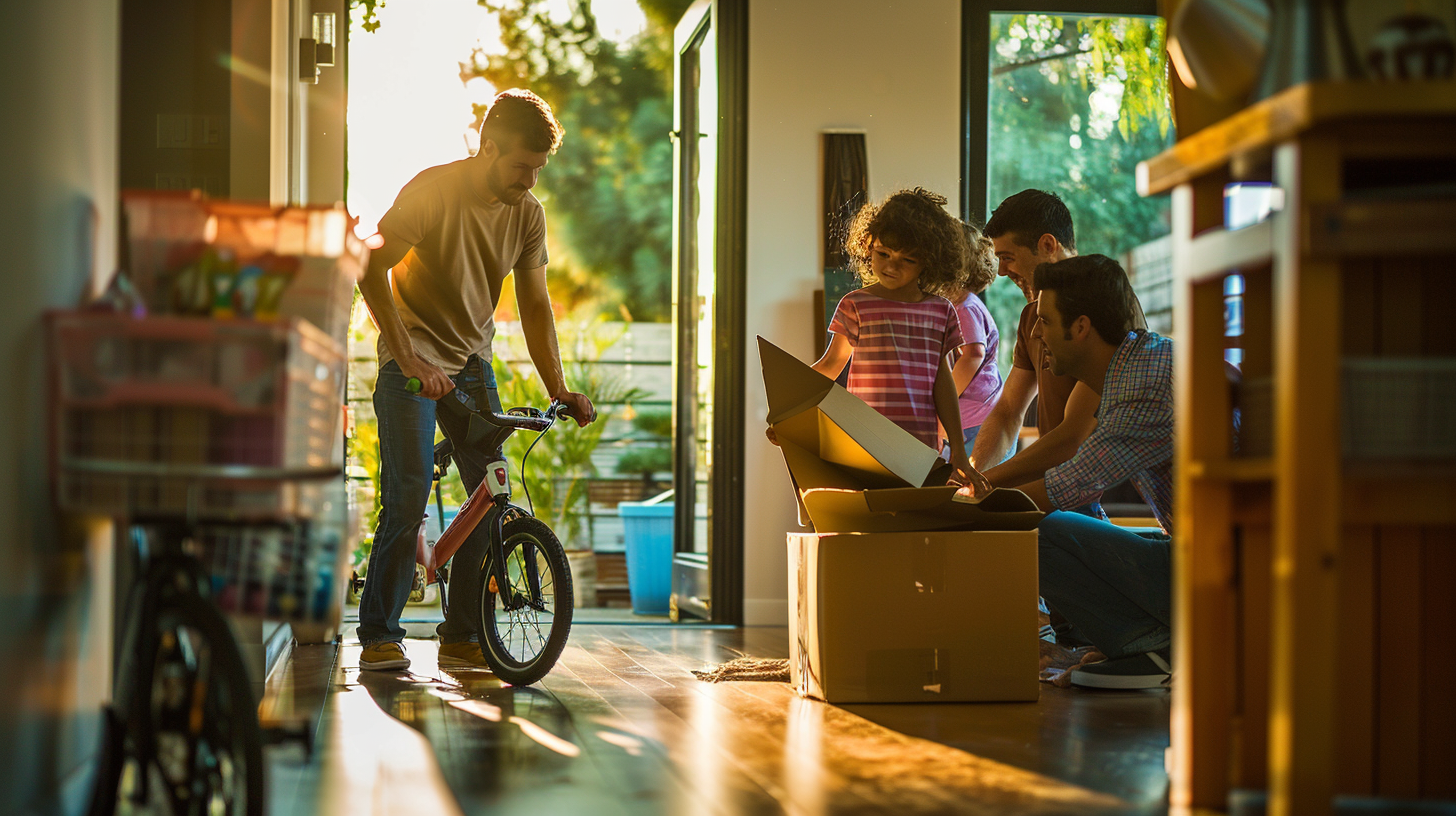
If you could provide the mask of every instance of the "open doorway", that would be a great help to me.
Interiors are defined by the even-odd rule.
[[[478,4],[473,0],[354,2],[349,29],[349,206],[368,235],[403,185],[425,168],[467,158],[478,149],[478,125],[497,90],[528,87],[545,98],[566,130],[565,140],[533,191],[547,212],[550,289],[567,382],[592,397],[602,419],[590,427],[549,433],[531,453],[523,476],[538,517],[544,517],[569,549],[580,622],[666,622],[672,556],[671,505],[659,499],[673,484],[674,329],[671,293],[673,164],[673,27],[688,4],[685,0],[510,0]],[[353,321],[349,399],[354,416],[351,473],[359,486],[364,544],[354,558],[362,567],[377,520],[378,443],[371,398],[377,367],[377,335],[361,303]],[[529,361],[509,277],[497,303],[494,369],[503,405],[544,405],[547,399]],[[467,495],[453,471],[432,501],[423,536],[432,542]],[[420,586],[405,618],[438,619],[437,589]],[[505,450],[514,468],[532,436],[519,433]],[[648,538],[641,552],[627,541],[634,533]]]

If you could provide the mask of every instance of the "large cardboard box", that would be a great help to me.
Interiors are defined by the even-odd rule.
[[[799,499],[800,522],[820,532],[883,532],[941,530],[1033,530],[1043,515],[1027,495],[1015,490],[995,490],[979,501],[957,494],[957,488],[946,483],[951,469],[931,448],[833,381],[759,336],[759,347],[769,409],[768,422],[773,428]]]
[[[838,703],[1036,701],[1039,695],[1037,629],[1037,533],[1033,530],[981,532],[951,531],[875,533],[789,533],[788,540],[791,682],[799,694]]]

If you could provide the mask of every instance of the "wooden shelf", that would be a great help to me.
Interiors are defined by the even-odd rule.
[[[1177,143],[1174,147],[1138,165],[1137,185],[1142,196],[1162,193],[1221,167],[1236,155],[1269,148],[1315,127],[1342,120],[1438,117],[1456,116],[1456,83],[1449,81],[1404,82],[1317,82],[1298,85],[1260,102]]]
[[[1413,255],[1444,254],[1456,251],[1456,198],[1414,200],[1370,198],[1345,199],[1339,203],[1312,206],[1304,224],[1307,234],[1305,242],[1314,257]]]
[[[1233,482],[1254,482],[1269,481],[1273,478],[1274,464],[1272,458],[1260,457],[1258,458],[1232,458],[1220,460],[1198,460],[1190,462],[1188,466],[1190,478],[1198,479],[1219,480]]]
[[[1192,239],[1187,266],[1178,271],[1180,280],[1190,283],[1202,283],[1225,276],[1232,270],[1267,265],[1272,261],[1274,242],[1273,221],[1266,220],[1257,224],[1237,230],[1211,229]]]
[[[1344,369],[1352,356],[1456,356],[1445,311],[1456,298],[1456,193],[1446,171],[1456,159],[1456,82],[1314,83],[1292,88],[1194,134],[1138,167],[1141,192],[1172,192],[1176,315],[1178,557],[1175,561],[1175,672],[1170,800],[1189,810],[1225,807],[1231,787],[1268,791],[1270,813],[1330,816],[1335,796],[1456,799],[1456,745],[1432,736],[1456,731],[1456,708],[1440,679],[1456,674],[1456,655],[1443,647],[1456,605],[1456,457],[1429,462],[1353,460],[1342,456]],[[1270,443],[1270,456],[1241,458],[1228,455],[1230,397],[1224,363],[1226,306],[1218,279],[1233,270],[1249,272],[1244,300],[1244,432]],[[1264,178],[1285,190],[1285,207],[1261,224],[1232,232],[1221,227],[1226,184],[1268,170]],[[1271,385],[1277,375],[1279,398],[1273,406],[1255,384]]]
[[[1456,470],[1456,465],[1408,466],[1346,462],[1342,495],[1342,517],[1346,524],[1456,525]]]

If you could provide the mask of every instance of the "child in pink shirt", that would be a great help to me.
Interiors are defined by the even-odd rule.
[[[999,332],[993,317],[978,295],[996,278],[997,272],[991,243],[976,227],[966,224],[964,228],[970,256],[962,274],[945,295],[954,306],[962,337],[962,345],[951,354],[952,373],[958,394],[965,449],[969,455],[981,424],[992,409],[1002,390],[1003,382],[996,361],[999,344]],[[982,468],[993,466],[999,462],[976,463]]]
[[[946,198],[919,188],[896,192],[880,203],[862,207],[850,227],[846,245],[853,267],[866,286],[843,297],[829,326],[833,338],[824,355],[812,367],[833,379],[849,364],[848,390],[937,451],[942,450],[938,424],[948,429],[950,458],[962,480],[976,479],[963,443],[957,391],[946,355],[964,344],[953,304],[940,295],[961,277],[968,253],[961,223],[945,211]]]

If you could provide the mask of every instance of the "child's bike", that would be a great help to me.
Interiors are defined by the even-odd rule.
[[[485,477],[432,548],[421,553],[428,575],[446,574],[446,565],[480,524],[488,532],[489,542],[481,565],[454,563],[448,567],[456,571],[474,568],[480,570],[480,598],[477,628],[484,658],[497,677],[513,685],[528,685],[541,679],[553,668],[568,639],[574,611],[572,580],[564,548],[550,527],[526,509],[512,503],[508,464],[503,456],[487,463]],[[569,417],[566,406],[555,402],[544,412],[534,408],[513,408],[501,415],[477,406],[472,398],[457,388],[437,401],[438,409],[456,415],[470,430],[460,445],[490,457],[517,430],[535,431],[538,436],[521,456],[522,473],[531,448],[561,417]],[[448,439],[435,447],[436,474],[442,476],[455,447]],[[417,388],[418,381],[411,378],[407,387]]]

